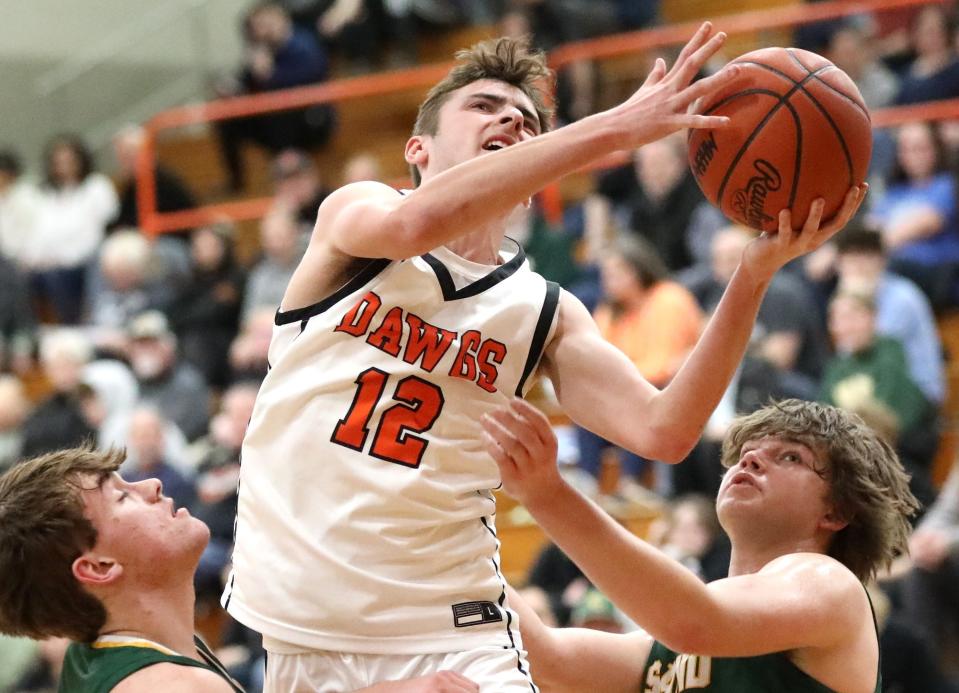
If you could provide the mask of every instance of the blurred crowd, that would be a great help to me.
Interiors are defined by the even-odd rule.
[[[251,261],[239,261],[237,229],[229,220],[153,238],[138,231],[135,165],[144,134],[134,125],[115,133],[111,163],[101,170],[82,138],[69,134],[51,137],[34,177],[12,148],[0,152],[0,471],[26,457],[93,439],[99,446],[125,446],[130,454],[122,472],[129,479],[160,477],[166,493],[210,525],[213,537],[197,573],[198,616],[214,628],[238,680],[257,691],[262,653],[254,635],[228,620],[216,605],[231,547],[240,446],[259,383],[266,374],[274,312],[310,237],[317,208],[332,187],[356,180],[383,180],[376,156],[358,151],[339,172],[322,171],[314,155],[337,135],[337,113],[327,105],[225,123],[217,129],[228,190],[245,186],[242,149],[252,143],[269,151],[273,206],[259,223],[258,251]],[[959,465],[937,492],[932,467],[945,432],[951,355],[944,347],[939,325],[959,308],[959,118],[951,121],[919,122],[875,132],[870,195],[860,216],[831,243],[776,275],[762,306],[748,353],[691,457],[676,467],[627,454],[587,431],[561,426],[561,463],[573,481],[616,511],[635,503],[658,509],[650,537],[707,581],[725,576],[728,548],[711,507],[720,478],[719,445],[732,418],[782,396],[822,400],[857,412],[897,447],[923,505],[910,551],[872,592],[883,636],[883,673],[887,691],[948,691],[959,666]],[[581,298],[603,331],[657,387],[668,385],[701,333],[754,232],[732,224],[704,199],[688,167],[684,137],[677,135],[643,147],[623,166],[593,173],[587,194],[552,215],[538,202],[514,216],[509,234],[523,244],[536,270]],[[541,48],[657,24],[659,3],[620,0],[288,0],[255,4],[244,18],[245,64],[215,84],[220,96],[284,89],[346,74],[416,63],[425,35],[474,23],[505,33],[529,33]],[[896,17],[860,15],[797,29],[794,43],[830,58],[853,78],[871,109],[959,96],[959,38],[952,6],[929,5]],[[526,594],[548,622],[618,630],[633,628],[554,546],[545,548],[528,576]],[[0,690],[47,690],[54,685],[62,644],[0,640]],[[566,123],[594,111],[602,100],[596,64],[573,64],[559,76],[559,119]],[[155,167],[159,211],[194,208],[198,196],[171,167]]]

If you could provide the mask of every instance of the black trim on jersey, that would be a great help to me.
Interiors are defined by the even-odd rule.
[[[239,685],[230,675],[224,666],[218,659],[202,639],[198,636],[194,634],[194,644],[198,653],[208,666],[212,670],[226,680],[236,693],[244,693],[242,688]]]
[[[275,325],[283,325],[302,320],[301,333],[305,326],[306,322],[312,317],[322,313],[346,296],[356,291],[384,270],[393,261],[388,259],[373,259],[341,287],[325,298],[311,305],[286,311],[276,310]]]
[[[525,383],[540,359],[556,312],[560,295],[560,286],[554,282],[547,281],[547,290],[542,309],[536,325],[534,331],[527,360],[521,377],[516,388],[514,395],[521,398]]]
[[[444,300],[449,301],[475,296],[492,287],[514,274],[522,265],[526,258],[525,254],[521,246],[517,243],[517,253],[511,260],[497,267],[488,274],[460,289],[456,288],[450,272],[440,259],[429,253],[420,256],[428,263],[435,273],[443,294]]]
[[[530,689],[532,693],[539,693],[539,689],[535,686],[529,673],[523,666],[521,653],[516,645],[512,627],[512,615],[510,611],[505,608],[506,593],[505,589],[506,582],[499,565],[496,560],[499,550],[491,559],[496,574],[500,579],[503,588],[497,602],[502,612],[506,615],[505,626],[510,643],[510,649],[514,651],[517,657],[517,670],[526,677],[530,685]],[[479,519],[487,530],[499,544],[499,540],[495,530],[487,523],[486,516]]]

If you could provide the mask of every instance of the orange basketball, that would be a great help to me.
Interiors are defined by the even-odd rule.
[[[764,231],[776,231],[780,209],[790,208],[793,228],[801,228],[811,204],[818,196],[826,199],[822,219],[829,219],[838,211],[849,188],[865,181],[872,145],[870,116],[856,85],[845,73],[823,57],[802,49],[773,47],[746,53],[732,62],[743,66],[738,76],[701,106],[700,113],[727,116],[732,120],[726,129],[689,131],[689,163],[703,194],[731,220]]]

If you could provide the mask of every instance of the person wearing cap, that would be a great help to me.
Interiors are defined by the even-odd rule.
[[[158,311],[148,311],[139,315],[131,321],[128,331],[129,342],[128,359],[139,384],[142,401],[164,412],[182,431],[188,440],[193,440],[207,432],[209,389],[198,369],[178,358],[177,341],[164,314]]]

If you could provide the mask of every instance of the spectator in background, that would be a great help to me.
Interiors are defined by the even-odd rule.
[[[140,388],[140,398],[143,403],[150,404],[170,418],[180,429],[188,440],[195,440],[206,432],[209,418],[208,408],[210,399],[208,386],[196,368],[178,358],[176,337],[170,328],[166,317],[158,311],[149,311],[136,317],[129,325],[129,361]]]
[[[15,264],[0,254],[0,371],[11,370],[19,374],[26,374],[31,368],[37,339],[36,334],[36,321],[30,305],[29,289],[25,278]]]
[[[115,134],[112,141],[114,155],[117,165],[115,180],[119,190],[119,211],[111,226],[113,228],[140,227],[138,203],[137,160],[142,149],[145,136],[143,129],[135,125],[127,125]],[[153,165],[155,181],[156,208],[157,212],[171,212],[193,208],[197,206],[195,197],[180,177],[157,161]]]
[[[348,158],[343,165],[342,184],[345,185],[356,182],[369,181],[378,181],[382,182],[384,177],[379,161],[376,156],[369,152],[361,151]]]
[[[103,285],[90,298],[90,303],[88,324],[94,328],[95,338],[100,347],[114,353],[122,353],[125,343],[125,328],[135,316],[147,310],[164,308],[169,299],[170,287],[161,282],[155,281],[153,276],[156,265],[150,242],[139,231],[128,229],[115,232],[105,241],[99,255],[98,277],[91,283]]]
[[[267,92],[322,82],[328,74],[328,59],[325,51],[315,35],[294,26],[288,13],[279,2],[257,2],[245,16],[243,25],[246,48],[244,64],[238,77],[233,80],[223,80],[216,86],[220,97]],[[304,109],[290,110],[218,122],[218,129],[229,191],[242,191],[245,181],[240,145],[251,140],[274,153],[290,147],[310,148],[324,144],[332,133],[334,125],[334,111],[328,104],[322,104]]]
[[[171,497],[177,506],[189,507],[194,503],[195,489],[191,480],[181,472],[182,465],[173,464],[167,457],[168,451],[166,440],[166,433],[169,423],[161,413],[153,407],[140,405],[134,410],[128,422],[127,451],[127,458],[122,467],[124,478],[133,483],[147,479],[155,478],[161,481],[165,495]]]
[[[869,30],[862,22],[847,20],[834,27],[825,50],[825,56],[846,73],[854,81],[860,92],[867,107],[877,109],[890,105],[896,97],[899,87],[898,78],[878,60],[874,52]]]
[[[17,264],[23,264],[23,250],[33,233],[37,218],[39,199],[39,192],[35,185],[23,178],[20,158],[12,150],[0,150],[0,255]]]
[[[47,303],[57,322],[78,325],[84,303],[87,268],[104,237],[107,224],[117,215],[118,201],[113,184],[106,176],[95,171],[91,153],[78,137],[71,135],[59,135],[48,142],[45,154],[46,180],[41,189],[37,219],[32,235],[24,240],[21,261],[30,271],[31,287],[36,298]]]
[[[239,481],[240,449],[252,413],[258,386],[250,383],[237,383],[224,392],[219,411],[211,418],[208,435],[194,446],[198,473],[196,480],[197,499],[191,508],[191,513],[210,527],[211,539],[200,560],[196,575],[198,597],[218,601],[222,586],[223,571],[229,560],[233,539],[234,522],[237,509],[237,485]]]
[[[947,638],[948,629],[959,627],[959,592],[955,589],[959,578],[959,464],[955,464],[936,501],[915,530],[909,542],[909,551],[913,567],[905,579],[902,592],[903,614],[911,626],[924,636],[938,651]]]
[[[22,452],[23,442],[23,433],[22,426],[30,412],[31,406],[22,382],[14,375],[0,375],[0,472],[5,470],[19,460]]]
[[[178,338],[182,358],[196,367],[210,386],[222,389],[229,376],[227,357],[230,344],[237,332],[243,295],[244,275],[234,257],[232,226],[222,224],[196,229],[191,236],[191,271],[180,287],[168,311],[171,325]]]
[[[250,381],[260,383],[269,371],[269,346],[273,331],[276,308],[262,307],[252,311],[242,324],[241,331],[230,345],[229,362],[231,373],[230,382]]]
[[[750,352],[751,356],[763,359],[778,371],[783,395],[808,399],[815,397],[822,365],[828,354],[828,346],[825,333],[811,292],[803,282],[788,272],[780,272],[774,277],[760,306]],[[685,273],[683,281],[693,294],[704,311],[709,314],[715,309],[747,245],[755,233],[743,226],[727,226],[715,235],[712,242],[711,268]]]
[[[44,375],[52,389],[51,394],[36,407],[23,424],[23,438],[22,455],[33,456],[61,448],[76,446],[88,441],[95,441],[96,432],[92,424],[85,418],[82,407],[80,390],[82,369],[91,360],[93,353],[92,343],[81,331],[71,328],[61,328],[44,334],[40,344],[40,364]]]
[[[589,236],[602,235],[610,228],[609,217],[613,216],[628,233],[641,236],[652,244],[670,271],[678,271],[692,264],[692,258],[688,237],[688,231],[694,210],[704,199],[687,163],[684,136],[678,133],[643,146],[635,152],[632,164],[612,171],[602,176],[598,182],[596,194],[605,204],[597,206],[587,223],[585,234]]]
[[[944,367],[942,346],[935,319],[927,298],[912,281],[887,270],[880,233],[861,227],[850,226],[836,238],[838,290],[874,294],[876,307],[875,326],[877,334],[893,338],[903,346],[911,378],[931,403],[941,405],[945,397]]]
[[[897,138],[897,162],[889,178],[886,190],[876,201],[870,212],[869,221],[881,231],[889,256],[891,270],[912,279],[926,293],[935,310],[958,303],[956,292],[957,277],[959,273],[959,220],[957,216],[956,177],[948,168],[948,162],[942,141],[934,123],[911,123],[900,127]]]
[[[245,323],[257,309],[266,307],[276,311],[279,307],[288,283],[302,256],[305,249],[297,222],[291,211],[283,207],[274,207],[260,222],[260,244],[262,255],[249,271],[243,301],[241,320]]]
[[[525,585],[519,591],[528,603],[536,606],[537,612],[546,615],[548,620],[561,627],[569,625],[572,610],[589,588],[589,582],[579,567],[569,559],[563,551],[552,541],[548,541],[539,552],[530,569]]]
[[[307,154],[295,149],[288,149],[275,156],[271,166],[275,205],[293,210],[301,228],[307,237],[315,224],[318,208],[331,191],[323,183],[319,171],[314,162]]]
[[[873,295],[843,291],[834,296],[829,305],[829,329],[837,354],[826,363],[820,394],[820,400],[850,411],[881,407],[895,415],[898,438],[895,445],[903,454],[904,465],[908,462],[913,476],[926,475],[937,444],[936,411],[910,376],[902,346],[892,338],[877,335],[875,328],[876,307]]]
[[[953,28],[945,7],[933,4],[921,9],[915,17],[911,29],[912,45],[915,51],[915,58],[904,73],[896,101],[898,105],[910,104],[959,97],[959,62],[952,44]]]
[[[703,494],[689,494],[677,498],[671,503],[664,517],[659,520],[662,524],[662,528],[650,528],[651,543],[657,544],[663,552],[686,567],[707,583],[727,576],[730,557],[730,548],[728,540],[720,525],[716,512],[715,503]]]
[[[645,378],[657,388],[664,388],[678,370],[695,344],[704,326],[704,317],[693,295],[684,287],[668,278],[668,271],[652,246],[638,238],[620,241],[601,262],[602,281],[606,299],[593,314],[602,336],[626,355]],[[579,429],[580,466],[595,477],[599,477],[602,451],[611,444],[590,431]],[[646,466],[645,460],[631,453],[620,451],[623,491],[638,491],[639,479]],[[669,483],[662,474],[656,480],[657,491],[668,493]]]

